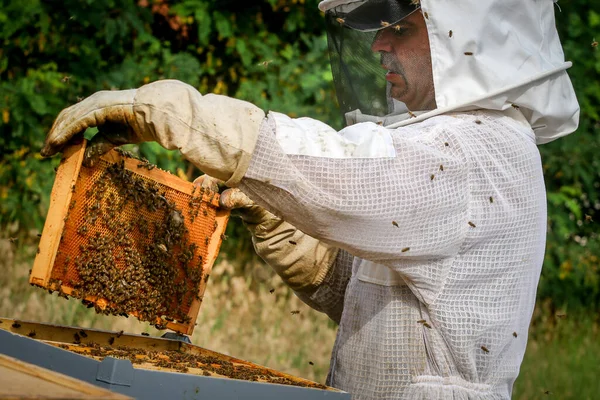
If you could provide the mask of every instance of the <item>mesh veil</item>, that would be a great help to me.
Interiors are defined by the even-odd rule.
[[[381,65],[381,54],[372,50],[372,45],[378,33],[385,29],[395,29],[399,22],[420,8],[407,0],[369,0],[356,7],[339,6],[327,11],[326,20],[330,58],[335,87],[342,114],[356,110],[360,110],[364,114],[382,117],[390,114],[405,113],[407,108],[402,102],[394,100],[390,95],[391,85],[387,82],[385,72]]]

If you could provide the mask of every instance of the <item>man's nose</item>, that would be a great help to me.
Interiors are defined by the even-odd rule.
[[[371,48],[373,52],[391,52],[390,39],[390,28],[378,31],[372,43]]]

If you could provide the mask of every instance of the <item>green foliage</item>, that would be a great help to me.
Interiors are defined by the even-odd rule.
[[[600,163],[597,157],[600,151],[600,80],[593,78],[600,75],[600,49],[592,45],[599,32],[600,16],[597,11],[598,2],[590,2],[583,0],[561,2],[562,12],[557,12],[557,22],[567,60],[573,61],[573,66],[569,71],[581,108],[580,126],[577,132],[567,137],[540,147],[546,179],[548,203],[549,227],[546,255],[538,297],[552,299],[556,307],[566,307],[573,309],[588,307],[597,310],[600,305],[600,239],[599,235],[600,209]]]
[[[30,1],[0,0],[0,229],[23,234],[33,229],[41,230],[45,216],[57,159],[44,160],[37,155],[46,134],[59,110],[100,89],[128,89],[159,79],[180,79],[205,92],[225,94],[253,102],[263,109],[280,111],[290,115],[314,117],[340,128],[329,67],[323,18],[317,9],[318,0],[222,0],[134,1],[98,0]],[[540,298],[552,298],[556,307],[598,307],[600,303],[599,269],[600,243],[598,236],[599,209],[600,165],[596,158],[599,148],[600,81],[593,78],[600,73],[600,50],[591,46],[594,38],[599,39],[600,13],[586,0],[561,1],[562,12],[557,12],[557,19],[567,58],[575,63],[570,73],[582,107],[581,126],[576,134],[541,147],[548,191],[549,219],[548,249],[539,292]],[[177,153],[167,151],[152,142],[133,148],[153,163],[191,180],[201,172],[186,164]],[[242,226],[232,224],[228,232],[231,237],[223,249],[241,256],[248,253],[249,244],[244,238]]]

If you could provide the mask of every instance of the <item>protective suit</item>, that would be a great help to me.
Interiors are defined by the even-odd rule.
[[[307,118],[294,119],[272,111],[266,116],[249,104],[232,99],[203,96],[188,85],[172,81],[157,82],[132,91],[99,93],[62,112],[47,138],[42,154],[51,156],[74,135],[88,126],[117,123],[125,127],[120,135],[95,139],[97,151],[126,142],[155,140],[168,148],[177,149],[202,170],[240,189],[259,205],[246,205],[244,217],[253,234],[256,250],[307,303],[340,323],[327,384],[350,392],[354,399],[509,399],[523,357],[544,253],[546,225],[546,198],[540,157],[536,146],[576,130],[579,110],[566,69],[563,52],[554,25],[554,3],[550,0],[469,0],[454,2],[438,0],[406,1],[400,7],[383,0],[358,1],[324,0],[320,5],[331,25],[338,22],[337,32],[330,29],[335,79],[344,96],[340,102],[350,125],[338,132],[321,122]],[[351,67],[361,68],[363,63],[345,59],[345,34],[374,32],[372,42],[383,29],[403,30],[403,21],[416,13],[422,13],[428,33],[435,108],[416,109],[401,101],[386,81],[373,96],[352,77]],[[361,8],[376,17],[379,5],[389,12],[377,28],[360,16]],[[353,56],[364,52],[355,45]]]

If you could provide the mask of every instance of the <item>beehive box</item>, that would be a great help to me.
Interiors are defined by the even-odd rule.
[[[50,207],[30,277],[30,283],[52,291],[58,291],[60,296],[78,298],[98,312],[117,315],[133,315],[142,320],[185,334],[192,334],[210,272],[218,252],[230,212],[218,209],[219,194],[195,186],[144,161],[138,160],[119,150],[112,150],[100,159],[93,168],[82,165],[86,142],[82,142],[65,149],[52,191]]]
[[[0,317],[0,352],[23,361],[54,370],[92,384],[139,399],[224,399],[241,398],[253,400],[282,399],[297,400],[322,399],[351,399],[349,394],[330,387],[178,340],[143,336],[132,334],[74,327],[59,326],[34,322],[20,321]]]

